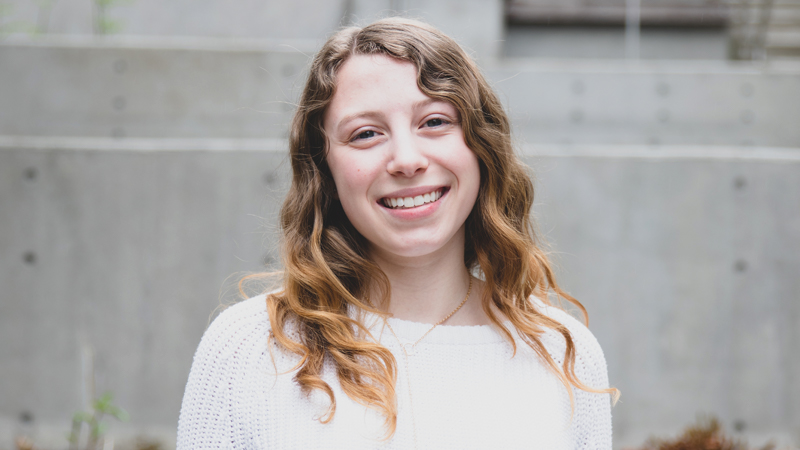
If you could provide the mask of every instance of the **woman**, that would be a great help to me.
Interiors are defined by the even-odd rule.
[[[362,29],[349,27],[331,37],[314,59],[291,130],[290,145],[293,180],[281,213],[284,270],[282,290],[241,302],[222,313],[207,330],[195,356],[180,414],[178,448],[481,448],[606,449],[611,447],[610,399],[603,353],[588,328],[548,302],[549,293],[584,307],[558,288],[544,252],[538,248],[529,215],[533,199],[532,182],[511,147],[509,122],[497,98],[473,62],[450,38],[422,22],[394,18],[379,21]]]

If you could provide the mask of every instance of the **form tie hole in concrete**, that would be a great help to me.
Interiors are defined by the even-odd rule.
[[[755,90],[754,87],[751,83],[743,83],[740,89],[740,92],[743,97],[751,97],[754,93]]]
[[[755,118],[755,113],[751,110],[746,110],[741,113],[741,114],[740,118],[742,123],[747,124],[751,124],[754,122]]]
[[[262,178],[263,182],[269,186],[271,186],[275,183],[277,178],[274,172],[268,172],[264,174]]]
[[[284,65],[282,69],[282,73],[284,77],[291,77],[295,75],[296,71],[295,67],[292,65]]]
[[[114,127],[111,132],[111,136],[114,138],[123,138],[127,135],[126,134],[124,129],[120,127]]]
[[[576,123],[581,123],[584,119],[584,112],[578,109],[575,109],[570,112],[570,118],[571,122]]]
[[[733,184],[735,189],[740,190],[744,189],[747,185],[747,181],[745,177],[743,176],[738,176],[734,178],[734,180]]]
[[[26,169],[25,168],[24,174],[25,178],[32,181],[36,179],[38,172],[36,168],[34,167],[30,167]]]
[[[35,265],[37,258],[36,254],[32,251],[28,251],[23,254],[23,260],[26,264],[31,265]]]
[[[124,110],[126,106],[126,99],[125,97],[120,95],[121,96],[115,96],[112,100],[112,105],[115,110],[120,111]]]
[[[743,432],[746,428],[746,424],[744,420],[736,420],[734,423],[734,429],[738,432]]]
[[[748,265],[746,261],[741,259],[737,260],[734,264],[734,270],[737,272],[742,273],[748,270]]]
[[[656,91],[660,97],[666,97],[670,95],[671,88],[669,84],[665,82],[659,82],[656,87]]]
[[[114,73],[121,74],[126,73],[128,66],[127,62],[123,59],[119,59],[114,61],[112,65]]]
[[[666,123],[670,121],[670,114],[669,110],[665,109],[660,109],[656,114],[657,120],[662,123]]]
[[[33,422],[34,418],[32,413],[28,411],[22,411],[19,415],[19,421],[24,424],[28,424]]]
[[[585,86],[582,80],[575,80],[571,85],[571,90],[573,94],[578,95],[582,95],[585,91]]]

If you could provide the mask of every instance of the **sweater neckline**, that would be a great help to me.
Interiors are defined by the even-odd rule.
[[[497,325],[476,325],[472,326],[456,325],[442,325],[435,327],[419,344],[456,345],[494,344],[507,341]],[[403,343],[414,342],[431,329],[432,324],[423,323],[394,318],[387,318],[387,320]],[[373,335],[377,339],[383,344],[399,344],[388,328],[384,326],[383,317],[365,311],[364,316],[364,323]],[[509,320],[503,323],[513,334],[513,326]]]

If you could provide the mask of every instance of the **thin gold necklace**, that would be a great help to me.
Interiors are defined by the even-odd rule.
[[[409,365],[409,356],[414,354],[415,348],[432,330],[446,321],[462,308],[469,298],[471,291],[473,278],[470,275],[467,294],[462,302],[450,313],[434,325],[418,339],[412,343],[403,343],[395,332],[384,316],[384,323],[389,329],[401,347],[403,353],[405,366],[406,370],[409,399],[409,407],[411,412],[414,447],[416,450],[418,448],[417,439],[417,431],[413,403],[413,399],[410,379],[411,377]]]

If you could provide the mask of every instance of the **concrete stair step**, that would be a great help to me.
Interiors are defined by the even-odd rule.
[[[211,41],[164,45],[128,39],[61,43],[45,40],[7,41],[0,44],[0,77],[8,82],[0,84],[0,134],[29,136],[252,139],[285,139],[296,98],[302,86],[309,52],[265,43],[234,44]],[[505,59],[483,68],[507,105],[517,136],[530,143],[691,144],[794,146],[800,144],[800,131],[795,123],[800,114],[800,67],[771,68],[749,63],[686,61],[618,61]]]

